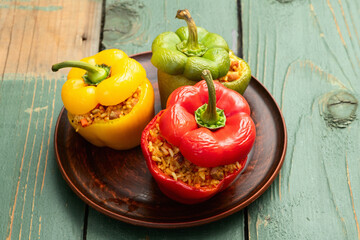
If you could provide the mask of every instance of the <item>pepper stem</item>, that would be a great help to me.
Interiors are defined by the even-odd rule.
[[[208,88],[208,92],[209,96],[208,104],[205,104],[198,108],[195,112],[195,119],[199,126],[205,127],[209,129],[214,130],[225,126],[226,118],[224,111],[216,107],[216,92],[211,73],[209,70],[205,70],[201,73],[206,82]]]
[[[188,56],[201,56],[206,52],[207,48],[202,44],[198,42],[198,38],[197,29],[196,25],[187,8],[183,10],[178,10],[176,16],[176,18],[185,20],[187,24],[189,34],[188,39],[183,41],[178,44],[177,45],[177,49],[182,52]]]
[[[60,63],[52,65],[52,71],[56,72],[60,69],[70,67],[74,67],[86,70],[87,72],[83,77],[86,83],[94,85],[96,85],[108,77],[110,72],[110,68],[104,65],[96,65],[96,66],[85,62],[79,61],[65,61]]]

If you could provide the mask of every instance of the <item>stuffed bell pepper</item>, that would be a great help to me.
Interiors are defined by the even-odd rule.
[[[187,204],[199,203],[210,198],[230,185],[242,171],[246,163],[248,155],[255,141],[255,125],[251,118],[249,105],[241,95],[217,82],[212,80],[210,71],[206,70],[202,73],[206,81],[201,81],[192,86],[184,86],[177,89],[170,95],[166,109],[157,114],[144,130],[142,136],[141,145],[149,170],[164,194],[176,201]]]
[[[187,23],[187,27],[181,27],[175,32],[166,32],[162,33],[155,38],[152,45],[152,55],[151,62],[158,70],[158,81],[162,107],[165,108],[167,99],[172,91],[181,86],[188,85],[192,85],[201,80],[201,74],[202,70],[207,69],[211,72],[213,79],[216,79],[229,88],[243,94],[248,85],[251,78],[251,72],[247,63],[243,60],[239,58],[230,50],[226,41],[218,34],[209,32],[203,28],[197,27],[188,10],[178,10],[176,17],[179,19],[184,19]]]
[[[65,67],[72,67],[68,75],[67,80],[63,85],[61,95],[64,105],[67,110],[70,123],[75,130],[88,141],[94,145],[99,146],[107,146],[119,150],[128,149],[136,146],[140,144],[141,134],[144,128],[154,115],[154,94],[152,86],[146,76],[145,69],[135,60],[127,56],[123,51],[115,49],[105,50],[93,56],[85,58],[80,61],[68,61],[53,65],[51,70],[56,71]]]

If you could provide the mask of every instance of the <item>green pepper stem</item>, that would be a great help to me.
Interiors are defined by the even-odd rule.
[[[60,69],[69,67],[73,67],[83,69],[87,71],[87,75],[86,77],[91,83],[96,84],[103,80],[107,78],[109,74],[104,68],[96,66],[93,65],[85,62],[79,61],[65,61],[60,63],[52,65],[52,71],[56,72]]]
[[[197,28],[195,23],[188,10],[189,9],[185,9],[183,10],[178,10],[176,16],[176,18],[185,20],[187,24],[189,33],[188,42],[188,48],[193,49],[198,49],[199,47],[198,41]]]
[[[207,48],[202,44],[198,42],[198,37],[197,28],[195,23],[188,10],[184,9],[185,10],[178,10],[176,16],[176,18],[185,20],[187,24],[189,34],[188,39],[183,41],[177,45],[178,50],[182,52],[188,56],[201,56],[206,52]]]
[[[221,128],[225,126],[226,118],[224,111],[216,107],[216,93],[214,84],[211,73],[209,70],[205,70],[201,73],[206,82],[208,89],[208,93],[209,97],[208,104],[205,104],[199,107],[195,112],[195,119],[198,125],[202,126],[200,127],[205,127],[212,130],[217,130],[215,129]]]
[[[219,119],[219,115],[216,111],[216,93],[211,73],[209,70],[205,70],[201,73],[206,82],[208,89],[208,94],[209,98],[207,106],[205,111],[201,116],[202,120],[208,124],[212,124],[216,123]]]

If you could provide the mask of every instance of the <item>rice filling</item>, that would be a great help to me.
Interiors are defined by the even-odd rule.
[[[231,82],[236,80],[239,79],[242,74],[244,68],[245,70],[246,66],[246,63],[244,62],[239,61],[236,57],[230,54],[230,67],[228,73],[224,76],[218,79],[218,81],[223,82]]]
[[[210,168],[198,166],[185,159],[176,146],[174,146],[168,142],[161,136],[158,121],[154,128],[149,131],[148,146],[149,151],[151,154],[152,160],[156,163],[158,168],[165,174],[176,181],[181,181],[190,186],[198,188],[204,187],[209,188],[213,188],[220,183],[220,181],[228,175],[241,168],[241,164],[237,162],[233,164],[226,165]]]
[[[98,104],[94,109],[89,112],[85,114],[78,115],[74,115],[72,122],[77,126],[76,131],[78,131],[80,127],[86,127],[94,123],[100,122],[104,122],[123,117],[124,116],[131,112],[131,111],[138,102],[141,92],[140,88],[136,88],[138,89],[128,98],[122,102],[116,105],[105,106]]]

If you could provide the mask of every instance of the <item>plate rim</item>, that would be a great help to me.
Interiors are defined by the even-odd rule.
[[[57,137],[59,129],[59,124],[61,120],[61,117],[65,110],[64,105],[62,108],[58,116],[55,127],[54,136],[54,144],[56,159],[58,166],[62,176],[75,194],[85,203],[101,213],[113,218],[133,225],[154,228],[170,229],[191,227],[205,224],[222,219],[243,209],[260,197],[270,186],[278,175],[285,159],[287,148],[287,130],[285,120],[281,110],[274,98],[264,85],[259,80],[253,76],[252,77],[251,81],[255,80],[268,95],[275,106],[278,113],[281,118],[281,125],[283,129],[284,135],[283,134],[284,143],[281,156],[276,167],[268,178],[264,182],[261,187],[252,194],[246,200],[235,206],[227,210],[209,217],[193,221],[188,221],[179,223],[153,222],[132,218],[125,215],[115,213],[108,209],[97,204],[80,191],[72,181],[66,172],[60,160]],[[132,58],[153,53],[150,51],[146,51],[128,56]]]

